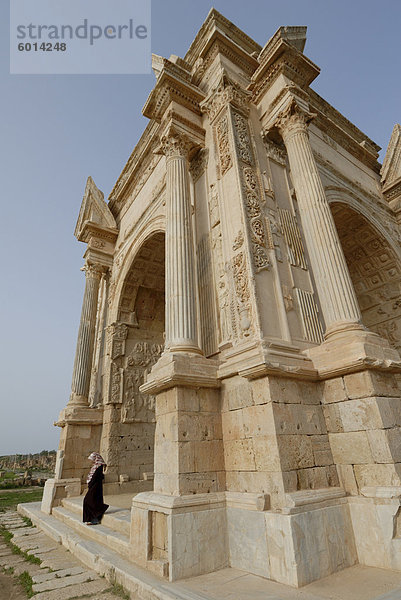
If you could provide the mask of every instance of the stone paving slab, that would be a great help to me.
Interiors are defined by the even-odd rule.
[[[82,596],[98,593],[110,588],[110,583],[103,579],[99,579],[91,582],[72,585],[64,588],[39,593],[34,596],[34,600],[69,600],[73,598],[78,598]],[[115,595],[113,600],[118,600]],[[101,600],[104,599],[100,596]]]
[[[56,590],[60,589],[76,584],[83,584],[83,583],[100,579],[94,572],[84,571],[83,573],[46,581],[36,584],[34,584],[32,588],[35,593],[41,592],[49,590]]]
[[[10,556],[1,557],[0,560],[0,566],[4,568],[5,569],[13,566],[19,563],[24,562],[25,562],[25,560],[22,556],[13,554],[8,555]]]
[[[46,573],[48,569],[43,569],[40,565],[26,561],[22,562],[14,566],[14,575],[19,576],[22,572],[27,571],[31,577],[39,574],[40,573]]]
[[[54,579],[73,575],[77,575],[84,572],[86,570],[80,566],[75,567],[69,568],[53,572],[41,573],[32,577],[34,583],[40,583],[45,581]]]

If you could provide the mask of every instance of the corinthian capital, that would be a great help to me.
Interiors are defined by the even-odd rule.
[[[183,134],[174,132],[175,133],[169,133],[165,135],[161,138],[161,149],[162,153],[166,155],[167,158],[176,157],[182,156],[188,158],[190,152],[194,147],[194,142],[190,138]]]
[[[281,111],[275,121],[274,126],[278,129],[285,142],[285,138],[292,134],[302,132],[307,132],[308,124],[316,115],[301,108],[293,98],[283,111]]]
[[[102,275],[104,271],[103,267],[99,265],[90,263],[85,263],[85,264],[82,270],[85,272],[85,275],[87,279],[96,279],[100,280]]]

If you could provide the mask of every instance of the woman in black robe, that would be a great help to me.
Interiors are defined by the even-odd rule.
[[[83,522],[89,525],[95,525],[100,523],[103,515],[109,506],[103,502],[103,481],[104,477],[103,472],[103,466],[107,466],[99,453],[92,452],[88,458],[89,460],[93,461],[93,465],[88,475],[87,480],[88,490],[83,501]]]

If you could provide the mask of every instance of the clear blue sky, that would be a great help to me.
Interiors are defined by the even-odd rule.
[[[107,197],[146,124],[141,109],[154,83],[154,76],[9,76],[8,24],[9,16],[7,1],[3,0],[0,7],[1,80],[0,113],[2,232],[1,312],[2,326],[1,361],[0,454],[57,448],[59,432],[52,424],[68,399],[85,276],[80,271],[84,246],[76,241],[73,234],[87,176],[91,175]],[[401,121],[401,1],[392,0],[215,0],[213,6],[263,46],[280,25],[308,25],[308,37],[305,54],[321,67],[321,73],[312,87],[382,147],[386,148],[394,123]],[[206,0],[152,0],[152,51],[167,57],[171,54],[184,55],[212,5]]]

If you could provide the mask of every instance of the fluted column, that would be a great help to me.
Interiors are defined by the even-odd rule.
[[[361,328],[361,313],[332,215],[324,190],[310,144],[307,125],[313,116],[301,110],[295,102],[279,115],[276,125],[282,136],[287,150],[293,184],[295,188],[304,235],[326,325],[326,336],[335,331],[350,328]]]
[[[101,267],[87,263],[84,268],[86,280],[81,316],[76,349],[69,405],[88,407],[88,399],[90,383],[92,362],[95,339],[95,332],[98,301],[99,285],[103,270]]]
[[[188,154],[192,144],[185,136],[174,134],[163,137],[162,142],[163,151],[166,156],[166,168],[167,172],[166,187],[167,191],[166,220],[166,349],[173,351],[183,351],[200,353],[198,342],[195,276],[195,267],[190,194],[189,187],[189,173]]]

